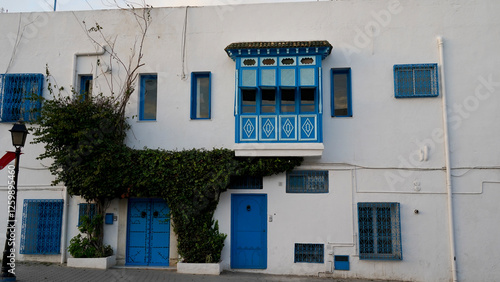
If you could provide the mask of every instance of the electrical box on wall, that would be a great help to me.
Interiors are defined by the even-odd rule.
[[[105,216],[105,224],[113,224],[114,218],[114,214],[112,213],[106,213]]]
[[[337,270],[349,270],[349,256],[345,255],[335,255],[334,258],[334,269]]]

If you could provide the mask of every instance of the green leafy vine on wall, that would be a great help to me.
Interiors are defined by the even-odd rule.
[[[235,157],[234,151],[217,147],[211,150],[197,149],[178,151],[155,150],[151,149],[138,150],[127,147],[123,142],[129,126],[116,104],[110,99],[99,94],[88,98],[56,96],[51,100],[44,101],[37,127],[32,128],[35,137],[34,142],[44,144],[45,152],[39,157],[54,159],[49,169],[56,177],[55,183],[61,182],[65,184],[70,194],[80,196],[89,202],[97,203],[97,214],[103,215],[111,199],[130,197],[160,197],[165,199],[169,206],[175,232],[178,237],[178,250],[185,262],[219,262],[226,235],[219,232],[218,224],[213,218],[221,193],[227,190],[232,176],[267,176],[291,170],[302,162],[302,158],[247,158]],[[98,227],[89,235],[96,239],[96,248],[104,252],[102,228]]]

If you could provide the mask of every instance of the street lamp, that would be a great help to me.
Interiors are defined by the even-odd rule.
[[[15,162],[14,177],[12,185],[9,185],[8,194],[9,201],[8,202],[8,214],[6,238],[2,261],[1,273],[2,281],[16,281],[15,270],[15,239],[16,211],[17,189],[19,166],[19,160],[21,152],[21,147],[24,147],[28,131],[26,127],[22,122],[15,123],[10,131],[12,138],[12,143],[16,148],[16,155]]]

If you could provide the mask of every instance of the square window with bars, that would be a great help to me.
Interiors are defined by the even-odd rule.
[[[294,262],[299,264],[300,262],[309,263],[324,263],[324,244],[299,243],[295,243]]]
[[[43,91],[43,84],[44,76],[41,74],[0,74],[0,102],[1,122],[16,122],[20,120],[27,122],[34,122],[39,115],[39,110],[41,106],[41,98]]]
[[[394,74],[395,96],[397,98],[428,97],[435,97],[439,95],[438,82],[438,68],[437,64],[408,64],[406,65],[394,65]]]
[[[391,202],[389,203],[358,203],[358,217],[359,239],[359,245],[360,259],[393,260],[402,260],[401,226],[400,223],[400,204]]]
[[[252,176],[231,176],[229,189],[263,189],[263,179],[262,177]]]
[[[83,203],[79,204],[79,211],[78,226],[81,226],[82,222],[83,216],[88,216],[91,221],[94,216],[95,216],[96,212],[96,204],[90,203]]]
[[[25,199],[23,206],[20,254],[60,254],[61,231],[63,207],[63,200],[53,199],[55,200],[39,200]]]
[[[292,171],[287,173],[287,177],[286,192],[289,193],[328,193],[328,171]]]

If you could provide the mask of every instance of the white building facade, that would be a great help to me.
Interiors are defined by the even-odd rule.
[[[126,144],[133,148],[161,148],[169,150],[199,148],[230,148],[241,156],[302,156],[305,162],[293,172],[264,178],[255,185],[242,185],[223,193],[215,215],[222,232],[228,234],[222,254],[223,269],[274,274],[321,275],[343,278],[365,278],[413,281],[494,281],[500,279],[496,253],[500,251],[498,222],[500,187],[498,133],[491,131],[500,120],[500,80],[498,46],[500,42],[500,20],[494,13],[500,9],[498,1],[378,0],[374,1],[348,0],[343,1],[167,8],[154,8],[151,12],[152,21],[144,45],[144,66],[127,110],[131,127]],[[131,13],[123,10],[0,14],[2,85],[0,143],[3,151],[12,150],[8,131],[19,116],[10,103],[16,94],[11,85],[18,83],[32,88],[40,81],[44,82],[39,94],[48,97],[45,69],[47,64],[59,86],[109,94],[112,82],[116,89],[124,76],[123,69],[89,39],[85,30],[98,23],[105,35],[114,40],[117,53],[127,60],[140,32]],[[64,186],[50,186],[53,177],[47,169],[50,160],[36,160],[43,151],[43,146],[26,144],[21,160],[16,229],[17,260],[66,262],[68,241],[78,233],[79,210],[85,200],[68,196]],[[105,227],[105,241],[113,247],[120,265],[173,266],[178,259],[174,232],[146,227],[143,233],[165,233],[163,239],[137,247],[132,239],[133,205],[147,217],[167,208],[159,199],[115,199],[107,211],[110,218]],[[40,226],[42,204],[57,211],[51,220],[59,222],[51,242]],[[7,199],[9,169],[0,170],[0,199]],[[0,242],[4,241],[7,222],[6,210],[0,217]],[[131,257],[143,247],[145,260]],[[155,258],[155,248],[163,254]]]

